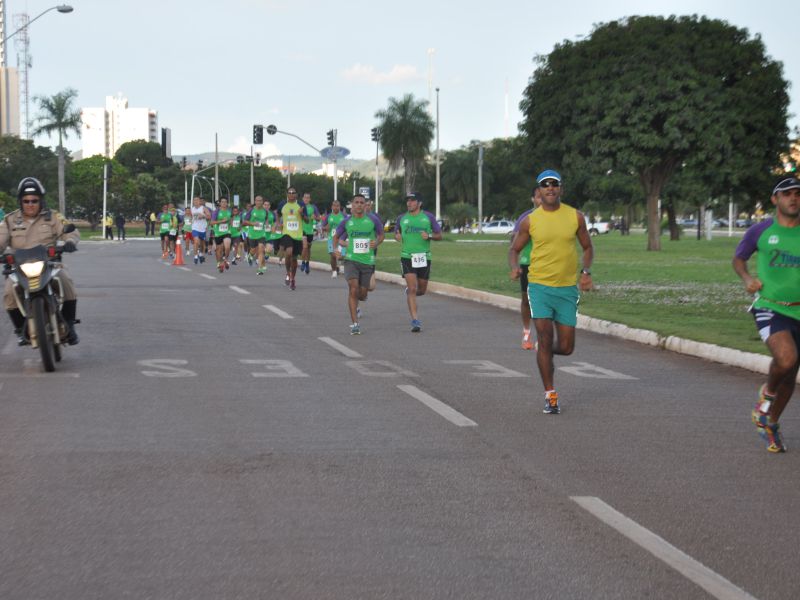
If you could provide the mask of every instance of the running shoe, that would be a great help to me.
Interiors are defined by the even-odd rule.
[[[527,350],[533,350],[534,348],[534,344],[531,340],[531,333],[527,333],[523,335],[522,344],[522,349]]]
[[[413,332],[417,332],[421,331],[421,323],[418,319],[415,319],[411,320],[411,331]]]
[[[310,264],[307,262],[306,261],[305,268],[305,273],[308,275],[310,275]]]
[[[218,262],[217,264],[217,268],[221,274],[222,273],[224,272],[224,267],[222,262]]]
[[[265,274],[265,270],[260,268],[257,271],[257,276],[262,276]]]
[[[162,252],[162,256],[161,257],[162,259],[166,259],[167,258],[167,254],[166,252]]]
[[[202,264],[205,262],[205,257],[204,255],[200,255],[199,257],[201,265]]]
[[[770,396],[765,393],[766,389],[766,383],[760,387],[758,400],[751,412],[751,421],[760,429],[774,423],[773,419],[768,415],[772,404],[775,400],[774,396]]]
[[[286,286],[289,286],[290,284],[290,277],[288,274],[285,276],[285,280],[284,282]]]
[[[352,324],[350,328],[350,334],[353,335],[360,335],[361,333],[359,324],[355,323],[357,324]]]
[[[558,403],[558,394],[554,391],[546,394],[545,405],[543,413],[548,414],[560,414],[560,409]]]
[[[224,267],[227,271],[230,267],[230,264],[226,259],[224,262]]]
[[[196,254],[194,257],[194,264],[197,265],[199,261],[199,258]]]
[[[295,290],[296,288],[296,286],[295,279],[291,279],[290,284],[290,290]]]
[[[231,262],[232,265],[235,266],[237,265],[237,260],[235,257]]]
[[[252,256],[249,252],[246,254],[246,258],[248,266],[252,266],[253,264],[253,260]]]
[[[338,276],[338,271],[333,271],[331,275],[331,278],[337,278]]]
[[[786,452],[786,447],[779,432],[779,424],[774,422],[758,429],[760,436],[766,443],[768,452],[773,453],[781,453]]]

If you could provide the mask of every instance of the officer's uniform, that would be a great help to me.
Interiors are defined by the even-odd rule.
[[[64,226],[67,222],[58,212],[44,207],[32,221],[24,219],[21,208],[6,215],[0,223],[0,252],[4,251],[7,246],[16,249],[28,249],[38,245],[51,245],[60,240],[78,243],[80,235],[77,229],[69,233],[64,233]],[[66,272],[62,269],[58,276],[63,286],[64,297],[65,301],[76,300],[75,287]],[[4,306],[6,310],[13,310],[17,307],[13,294],[11,279],[6,279],[4,291]]]

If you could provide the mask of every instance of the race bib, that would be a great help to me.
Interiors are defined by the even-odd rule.
[[[170,229],[168,233],[169,233],[169,235],[175,236],[177,234],[177,230],[175,229]]]
[[[286,230],[289,231],[298,231],[300,228],[300,223],[295,221],[287,221],[286,224]]]
[[[264,229],[264,223],[258,222],[256,222],[254,226],[253,226],[255,231],[263,231]]]
[[[369,253],[370,249],[369,244],[370,244],[370,240],[366,238],[362,239],[353,239],[353,250],[354,254],[364,254]]]
[[[223,224],[219,224],[218,229],[221,232],[227,232],[228,230],[228,223],[221,223]]]
[[[412,253],[411,258],[412,268],[423,268],[427,266],[427,256],[424,252],[422,253]]]
[[[235,228],[240,228],[241,221],[239,220],[241,219],[234,219],[232,222],[232,227]]]

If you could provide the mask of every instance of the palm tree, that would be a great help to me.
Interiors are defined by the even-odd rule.
[[[384,156],[388,159],[390,170],[397,171],[401,165],[404,170],[404,193],[413,190],[417,171],[424,166],[434,134],[434,122],[427,110],[427,100],[416,100],[412,94],[406,94],[400,100],[390,97],[387,109],[377,111],[375,117],[379,119],[380,139]]]
[[[68,88],[51,97],[37,96],[33,99],[39,104],[40,113],[37,119],[37,125],[32,135],[37,136],[45,133],[49,138],[53,132],[58,132],[58,183],[59,211],[65,215],[65,181],[64,174],[65,162],[63,140],[68,138],[69,132],[74,132],[80,137],[81,114],[79,110],[73,108],[73,102],[77,97],[77,90]]]

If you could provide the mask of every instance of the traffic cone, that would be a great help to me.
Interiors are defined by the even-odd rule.
[[[182,244],[182,240],[181,236],[178,236],[176,242],[175,258],[172,264],[174,266],[183,266],[184,264]]]

